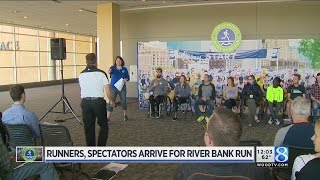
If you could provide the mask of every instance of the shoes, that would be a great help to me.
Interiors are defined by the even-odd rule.
[[[209,119],[208,117],[205,117],[206,122],[208,123]]]
[[[174,121],[178,120],[177,119],[177,117],[175,117],[171,120]]]
[[[126,115],[125,114],[123,122],[124,121],[128,121],[128,116]]]
[[[251,127],[252,126],[252,122],[251,124],[250,122],[248,126]]]
[[[257,115],[255,115],[255,119],[257,122],[258,118]]]
[[[204,116],[199,116],[197,120],[198,122],[202,122],[204,120]]]
[[[256,123],[260,123],[260,120],[258,119],[256,119]]]
[[[273,119],[271,117],[268,122],[268,124],[273,124]]]
[[[111,122],[108,118],[107,121],[109,125]]]
[[[276,125],[280,125],[280,121],[277,119],[275,119],[275,123]]]

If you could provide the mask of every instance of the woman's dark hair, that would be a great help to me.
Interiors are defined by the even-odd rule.
[[[232,83],[232,87],[236,86],[234,84],[234,78],[232,77],[228,77],[228,79],[230,79]]]
[[[187,79],[185,75],[181,75],[180,78],[183,77],[184,81],[183,88],[185,88],[187,81]],[[180,86],[181,84],[180,83],[180,79],[179,82]]]
[[[114,64],[115,67],[116,65],[116,60],[119,59],[121,60],[121,66],[124,66],[125,64],[125,63],[122,57],[121,56],[117,56],[115,59]]]

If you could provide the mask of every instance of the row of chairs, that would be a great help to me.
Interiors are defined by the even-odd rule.
[[[9,147],[14,150],[18,146],[34,146],[38,145],[45,146],[73,146],[73,142],[70,135],[68,128],[62,125],[58,125],[40,124],[40,129],[41,135],[40,139],[33,138],[32,130],[28,126],[23,124],[19,124],[15,125],[5,124],[7,135],[7,142],[9,143]],[[63,175],[63,170],[71,170],[66,168],[68,168],[71,166],[72,178],[73,179],[76,171],[87,177],[89,177],[87,174],[81,171],[81,164],[78,164],[78,169],[74,168],[76,164],[72,163],[66,164],[55,164],[56,169]]]

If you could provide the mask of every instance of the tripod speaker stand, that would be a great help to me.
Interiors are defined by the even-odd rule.
[[[60,70],[61,74],[62,93],[61,99],[57,101],[50,109],[50,110],[45,113],[40,119],[40,121],[48,114],[51,112],[54,113],[61,113],[65,114],[69,111],[73,114],[74,118],[76,118],[79,123],[82,124],[81,122],[74,112],[66,96],[65,97],[64,85],[63,68],[63,60],[60,60],[60,64],[61,68]],[[62,112],[51,111],[61,102],[62,102]],[[68,119],[63,120],[64,121]]]

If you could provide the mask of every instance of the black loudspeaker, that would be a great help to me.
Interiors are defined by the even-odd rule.
[[[51,51],[51,59],[54,60],[65,60],[66,58],[66,40],[63,38],[52,38],[54,39],[50,39]]]

